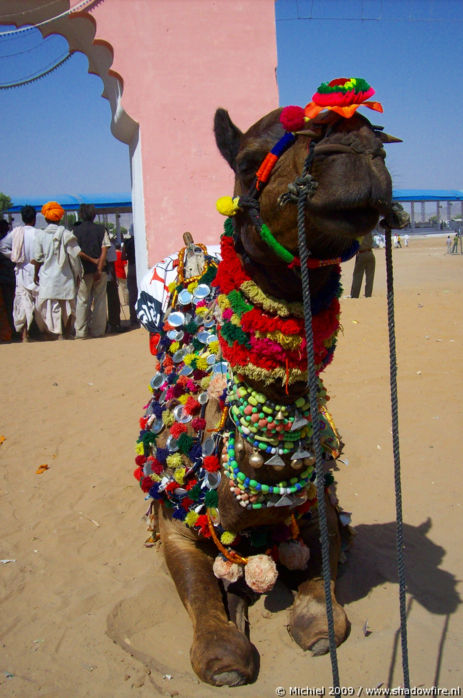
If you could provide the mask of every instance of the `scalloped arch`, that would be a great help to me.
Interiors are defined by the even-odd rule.
[[[122,104],[122,98],[124,81],[121,75],[112,68],[114,57],[114,50],[110,42],[102,38],[95,39],[97,22],[94,17],[85,10],[60,17],[52,22],[37,27],[44,38],[53,34],[58,34],[64,37],[68,42],[71,52],[79,51],[87,56],[89,64],[88,73],[99,76],[103,83],[103,89],[102,96],[108,100],[110,104],[112,117],[111,122],[111,132],[119,140],[129,145],[133,143],[138,133],[138,124],[125,110]],[[48,3],[33,9],[23,0],[14,0],[14,12],[3,12],[4,9],[13,8],[13,3],[4,0],[0,4],[2,8],[2,17],[8,18],[8,24],[13,24],[17,27],[35,25],[48,19],[50,8]],[[74,3],[69,0],[62,0],[54,6],[54,15],[69,11]],[[100,0],[96,0],[88,9],[98,4]]]

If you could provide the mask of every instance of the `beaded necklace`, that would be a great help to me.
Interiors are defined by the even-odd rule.
[[[252,509],[259,509],[270,506],[295,506],[296,502],[300,505],[307,497],[292,498],[287,495],[303,495],[304,491],[315,476],[313,466],[306,468],[300,475],[277,483],[273,485],[261,483],[254,478],[250,478],[240,471],[235,452],[235,439],[233,433],[229,433],[226,442],[226,455],[222,455],[222,464],[225,472],[230,482],[230,489],[243,508]],[[271,497],[278,494],[278,497]]]

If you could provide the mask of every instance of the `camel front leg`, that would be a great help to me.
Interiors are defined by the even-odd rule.
[[[192,667],[201,680],[216,686],[236,686],[252,681],[256,673],[255,650],[249,641],[227,617],[221,588],[212,571],[212,558],[201,548],[196,540],[184,525],[171,520],[161,509],[159,519],[160,533],[166,562],[180,597],[192,621],[194,634],[193,642],[190,652]]]
[[[301,529],[301,535],[311,551],[311,555],[308,571],[308,578],[299,585],[297,594],[290,615],[289,632],[302,649],[311,650],[314,655],[324,654],[329,651],[328,627],[324,583],[322,576],[322,566],[319,525],[318,519]],[[347,637],[349,633],[350,625],[346,614],[342,606],[337,602],[334,591],[341,548],[340,526],[337,512],[327,496],[325,497],[327,516],[329,543],[331,579],[330,586],[336,645],[340,645]]]

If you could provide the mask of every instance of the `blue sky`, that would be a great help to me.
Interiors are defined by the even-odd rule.
[[[364,77],[376,90],[375,98],[383,104],[384,114],[379,115],[366,109],[364,113],[405,142],[388,146],[388,163],[396,188],[440,188],[463,189],[462,140],[463,90],[460,77],[463,65],[463,0],[276,0],[278,63],[277,73],[281,104],[307,104],[320,83],[336,77]],[[99,78],[88,74],[87,57],[77,52],[59,69],[31,85],[0,91],[2,174],[0,180],[0,190],[11,196],[41,195],[45,193],[98,193],[130,191],[128,147],[114,138],[110,131],[110,104],[101,97],[103,86]],[[66,54],[67,42],[58,35],[43,40],[37,29],[23,34],[0,38],[0,84],[9,83],[35,74]],[[8,30],[7,26],[0,26],[0,33]]]

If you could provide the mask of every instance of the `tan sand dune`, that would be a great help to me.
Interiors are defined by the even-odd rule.
[[[200,684],[189,665],[190,623],[157,551],[145,547],[144,501],[132,473],[138,425],[153,369],[145,329],[88,341],[0,345],[2,380],[0,467],[0,641],[0,696],[67,698],[144,698],[159,694],[190,698],[216,695],[240,697],[273,696],[280,685],[291,695],[290,687],[327,689],[332,684],[330,657],[312,658],[295,645],[286,631],[289,594],[280,586],[250,609],[251,639],[260,654],[260,674],[253,686],[220,689]],[[408,583],[408,636],[411,686],[454,688],[463,684],[462,651],[463,614],[459,605],[463,575],[462,534],[462,327],[463,256],[445,255],[445,237],[410,240],[410,248],[393,250],[395,285],[403,503]],[[355,689],[402,685],[397,578],[395,563],[395,509],[390,407],[384,253],[378,250],[374,297],[342,300],[342,328],[334,362],[325,372],[331,411],[346,444],[344,457],[349,463],[336,472],[340,500],[358,533],[337,588],[352,624],[351,635],[337,653],[341,685]],[[345,293],[349,292],[353,264],[343,266]],[[40,475],[36,472],[40,465],[49,465]]]

